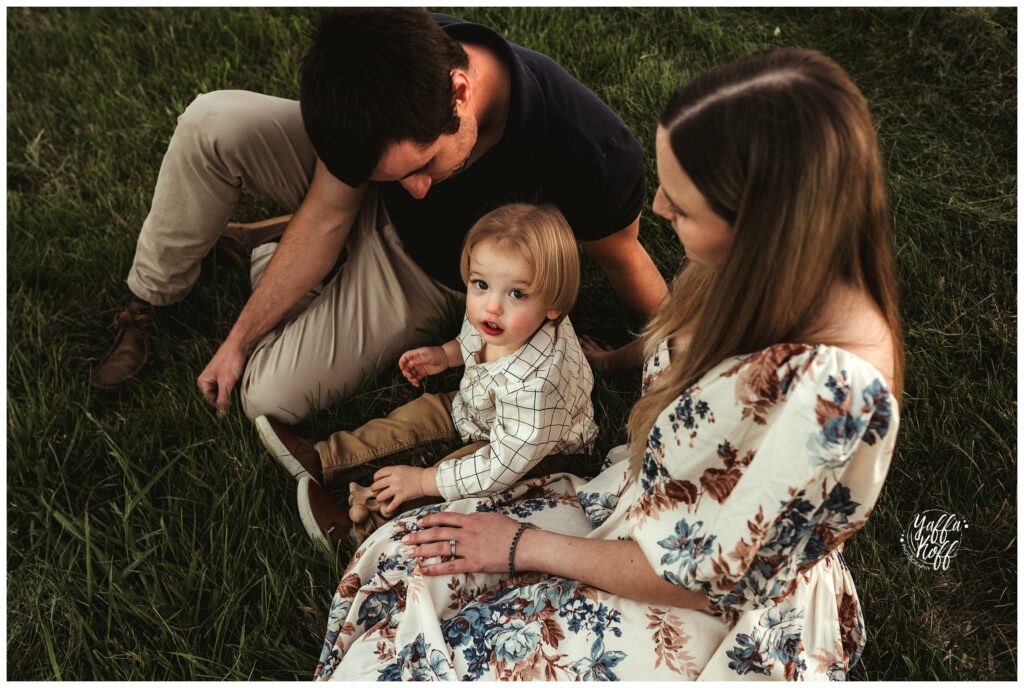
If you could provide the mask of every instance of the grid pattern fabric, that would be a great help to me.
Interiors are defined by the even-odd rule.
[[[449,501],[469,496],[480,496],[502,491],[516,482],[547,455],[578,453],[589,448],[597,434],[592,401],[593,375],[569,319],[565,318],[556,326],[549,320],[518,351],[488,363],[478,362],[483,339],[466,317],[458,340],[466,366],[459,390],[452,402],[453,421],[464,442],[488,440],[488,445],[463,458],[439,464],[436,481],[441,496]]]

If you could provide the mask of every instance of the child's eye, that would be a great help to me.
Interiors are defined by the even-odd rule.
[[[486,290],[488,286],[486,282],[482,280],[476,279],[478,280],[471,280],[471,284],[474,288],[482,290]]]
[[[527,294],[523,291],[519,289],[512,289],[509,293],[510,297],[516,300],[522,300],[527,298]]]

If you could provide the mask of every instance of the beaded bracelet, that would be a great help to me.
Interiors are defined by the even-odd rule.
[[[516,576],[514,562],[515,555],[518,542],[522,534],[526,529],[535,527],[530,523],[521,523],[514,536],[509,550],[508,567],[510,577]]]

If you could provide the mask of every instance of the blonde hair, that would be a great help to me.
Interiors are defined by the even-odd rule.
[[[818,52],[799,49],[778,49],[750,55],[707,72],[676,93],[661,116],[674,156],[713,210],[732,226],[733,236],[724,264],[714,271],[692,263],[674,281],[669,299],[643,331],[645,353],[650,356],[661,341],[685,326],[693,329],[692,341],[633,408],[627,425],[634,469],[639,470],[649,433],[661,412],[710,370],[730,356],[754,352],[774,344],[799,341],[822,314],[823,294],[842,283],[869,294],[885,319],[893,339],[895,395],[902,391],[903,349],[889,207],[880,153],[865,98],[843,69],[830,58]]]
[[[554,205],[546,204],[541,206],[522,203],[515,203],[499,207],[480,218],[467,233],[463,245],[460,262],[460,270],[463,281],[468,284],[470,271],[470,256],[475,246],[490,241],[512,248],[530,264],[533,270],[533,277],[527,291],[534,298],[545,304],[549,310],[558,310],[557,324],[564,319],[575,303],[579,287],[581,270],[578,247],[571,229],[563,214]]]

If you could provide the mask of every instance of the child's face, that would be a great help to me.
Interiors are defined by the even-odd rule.
[[[466,304],[468,319],[481,335],[488,351],[487,360],[492,360],[515,351],[525,344],[547,319],[556,319],[559,315],[558,311],[550,309],[527,291],[533,277],[533,267],[517,252],[492,241],[485,241],[472,248]]]

